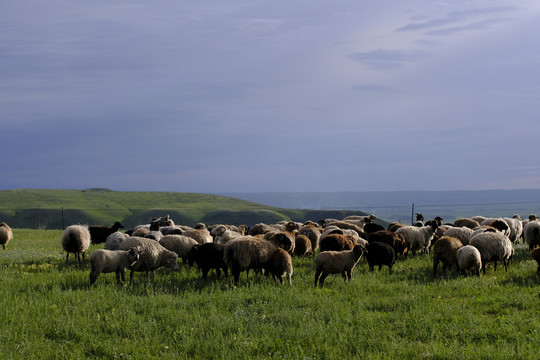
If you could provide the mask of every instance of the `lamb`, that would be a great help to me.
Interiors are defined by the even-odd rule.
[[[443,233],[443,236],[450,236],[459,239],[463,245],[468,245],[470,239],[473,234],[474,231],[468,227],[464,226],[460,226],[462,227],[452,227],[447,230]]]
[[[0,243],[2,246],[4,250],[6,250],[6,246],[13,237],[12,229],[4,222],[0,223]]]
[[[311,256],[313,253],[310,239],[305,235],[302,235],[297,233],[295,238],[295,242],[294,255],[299,256]]]
[[[530,221],[525,225],[523,230],[524,242],[529,245],[529,252],[537,246],[540,246],[540,220],[534,220]]]
[[[184,264],[188,262],[188,258],[193,246],[199,243],[194,239],[186,236],[180,235],[164,235],[159,241],[160,245],[169,250],[175,252],[178,256],[178,258],[182,258]]]
[[[326,251],[335,251],[352,250],[355,245],[355,239],[352,235],[344,234],[331,234],[321,238],[319,247],[321,252]]]
[[[389,272],[392,273],[392,268],[395,263],[395,252],[393,248],[389,245],[385,243],[376,241],[367,244],[366,249],[367,250],[366,257],[367,262],[369,267],[369,271],[372,272],[375,265],[379,266],[379,272],[384,264],[389,267]]]
[[[69,225],[64,231],[61,239],[61,243],[64,251],[66,251],[66,264],[68,261],[69,253],[73,253],[76,257],[80,265],[81,262],[80,255],[82,254],[83,261],[85,257],[85,253],[88,249],[90,245],[90,233],[86,225]]]
[[[536,261],[538,265],[537,269],[537,273],[540,277],[540,248],[536,248],[531,251],[531,253],[532,259]]]
[[[123,224],[117,221],[110,227],[105,226],[101,225],[92,225],[88,227],[90,233],[91,239],[91,244],[100,244],[106,242],[107,237],[112,234],[116,232],[120,229],[124,228]]]
[[[104,249],[111,250],[118,250],[119,248],[119,244],[126,239],[130,237],[129,236],[118,231],[113,233],[108,236],[105,242]]]
[[[396,230],[396,233],[399,233],[403,235],[407,244],[408,249],[414,254],[419,250],[423,253],[427,253],[432,239],[437,228],[438,224],[435,222],[430,225],[421,227],[409,226],[402,227]]]
[[[120,245],[120,250],[128,250],[135,247],[140,246],[141,250],[139,260],[130,268],[130,284],[133,282],[134,272],[141,272],[146,271],[147,273],[151,272],[153,278],[155,270],[163,266],[168,267],[175,271],[179,269],[178,262],[178,255],[175,253],[165,248],[156,241],[151,239],[138,237],[130,237],[122,242]]]
[[[100,249],[93,251],[89,258],[90,264],[90,284],[93,285],[100,274],[105,273],[116,272],[117,285],[123,285],[125,282],[125,275],[126,269],[134,265],[139,260],[139,256],[141,249],[139,246],[128,250],[112,250]]]
[[[201,244],[195,243],[191,249],[188,260],[191,265],[194,261],[202,272],[202,278],[206,281],[208,273],[211,269],[215,269],[217,277],[218,279],[221,274],[221,269],[227,277],[228,267],[224,260],[224,253],[225,245],[216,243],[207,243]]]
[[[442,236],[433,246],[433,275],[435,278],[437,267],[439,262],[442,262],[443,266],[443,273],[453,264],[457,262],[457,258],[456,258],[458,249],[462,247],[463,245],[459,239],[449,236]]]
[[[352,250],[342,251],[322,251],[314,258],[315,268],[315,288],[318,284],[323,288],[325,278],[330,274],[340,273],[345,280],[351,280],[352,276],[352,271],[361,258],[366,253],[366,249],[361,245],[355,245]]]
[[[287,275],[289,281],[289,285],[292,285],[292,279],[293,269],[291,257],[289,253],[283,249],[277,248],[273,254],[268,261],[264,264],[263,268],[267,274],[270,273],[275,278],[279,279],[280,283],[283,284],[283,277]]]
[[[393,248],[396,256],[401,255],[403,256],[407,254],[408,250],[407,244],[405,241],[403,234],[396,233],[386,230],[382,230],[369,234],[368,239],[368,243],[377,242],[381,242],[387,244]]]
[[[481,255],[478,249],[471,245],[464,245],[463,247],[459,248],[456,254],[456,259],[458,268],[461,274],[465,275],[467,270],[472,270],[476,276],[480,276],[480,270],[482,267]]]
[[[268,241],[252,236],[244,236],[230,241],[225,245],[224,254],[224,259],[228,267],[230,268],[233,275],[235,284],[238,284],[240,273],[245,270],[248,277],[250,269],[261,269],[274,253],[277,247]]]
[[[482,269],[485,276],[486,270],[486,264],[489,262],[494,262],[494,268],[496,271],[497,261],[501,260],[503,262],[506,272],[507,270],[508,263],[513,254],[513,248],[511,243],[507,236],[498,231],[487,231],[473,236],[470,240],[469,244],[477,248],[481,255]]]

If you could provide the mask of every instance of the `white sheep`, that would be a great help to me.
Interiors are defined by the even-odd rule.
[[[315,287],[319,284],[321,288],[326,277],[330,274],[340,273],[345,280],[351,280],[352,276],[352,272],[354,268],[366,251],[366,249],[361,245],[355,245],[352,250],[342,251],[325,251],[321,252],[314,258],[315,268]]]
[[[471,245],[465,245],[457,251],[456,258],[459,271],[460,270],[461,274],[465,275],[467,270],[472,270],[476,276],[480,276],[480,270],[482,267],[481,255],[478,249]]]
[[[487,218],[482,222],[479,224],[482,226],[492,226],[499,230],[500,231],[505,235],[510,238],[511,229],[507,221],[503,218]],[[503,224],[499,224],[500,222],[505,223]]]
[[[105,242],[104,249],[111,250],[118,250],[119,248],[119,244],[130,236],[119,231],[116,231],[107,237]]]
[[[6,247],[6,246],[11,239],[13,238],[13,234],[11,229],[5,222],[1,222],[3,223],[0,223],[0,243],[5,251]]]
[[[486,270],[486,264],[489,262],[494,262],[494,268],[496,271],[497,261],[501,260],[503,262],[506,272],[507,270],[508,263],[513,254],[513,249],[512,244],[506,235],[496,230],[494,231],[488,231],[475,235],[470,239],[469,244],[477,248],[481,255],[482,269],[485,276]]]
[[[130,284],[132,283],[135,271],[142,272],[142,271],[151,272],[153,277],[155,270],[163,266],[168,267],[176,271],[179,269],[178,262],[178,255],[175,253],[165,248],[156,241],[151,239],[138,237],[130,237],[122,242],[120,245],[120,250],[128,250],[140,246],[141,250],[139,260],[130,268]]]
[[[215,243],[224,244],[233,239],[244,235],[241,233],[228,228],[228,227],[224,225],[220,225],[211,230],[210,233],[212,235],[214,244]]]
[[[415,252],[419,250],[423,253],[427,253],[435,232],[437,229],[438,225],[435,221],[430,225],[421,227],[411,226],[405,226],[398,229],[395,232],[403,235],[410,251],[414,254]]]
[[[510,232],[508,236],[511,242],[515,242],[519,240],[523,231],[523,226],[521,220],[521,216],[520,218],[517,214],[511,218],[507,217],[503,218],[507,223],[509,227],[509,232]]]
[[[82,254],[83,261],[85,257],[85,253],[88,249],[91,242],[91,238],[89,230],[86,225],[69,225],[64,231],[61,239],[61,243],[64,251],[66,251],[66,264],[68,261],[69,253],[73,253],[76,257],[80,265],[81,262],[80,255]]]
[[[443,236],[448,236],[456,238],[460,240],[463,245],[468,245],[471,237],[474,231],[470,228],[465,226],[460,226],[462,227],[451,227],[446,230],[443,234]]]
[[[129,268],[139,260],[139,255],[141,251],[141,247],[138,247],[127,250],[115,250],[99,249],[94,251],[90,256],[90,284],[93,285],[100,274],[105,273],[116,272],[117,285],[123,285],[125,282],[125,276],[126,268]]]
[[[195,239],[186,236],[180,235],[164,235],[159,242],[162,246],[171,251],[175,252],[179,258],[182,258],[184,264],[186,263],[190,253],[193,246],[198,243]]]

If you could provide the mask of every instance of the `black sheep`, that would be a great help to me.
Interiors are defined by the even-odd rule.
[[[123,230],[124,226],[121,222],[116,222],[110,227],[99,225],[93,225],[88,227],[90,234],[91,239],[91,243],[96,244],[104,243],[108,236],[122,228]]]
[[[393,248],[389,245],[385,243],[379,242],[370,242],[366,247],[367,250],[366,257],[369,267],[369,271],[372,272],[374,268],[374,266],[378,265],[380,271],[383,265],[389,266],[389,271],[392,272],[392,268],[395,262],[395,252]]]
[[[203,244],[195,244],[191,249],[188,260],[191,265],[194,261],[201,270],[203,279],[207,279],[207,275],[210,269],[215,269],[218,279],[221,274],[222,269],[227,277],[228,268],[224,260],[224,245],[216,243],[205,243]]]

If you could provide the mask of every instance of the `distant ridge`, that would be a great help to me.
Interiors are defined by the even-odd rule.
[[[511,216],[516,213],[525,217],[532,213],[540,213],[540,189],[525,189],[523,190],[485,190],[477,191],[461,190],[439,191],[384,191],[362,192],[293,192],[221,193],[223,195],[276,207],[296,209],[360,209],[365,212],[372,213],[388,221],[398,221],[407,222],[411,220],[412,207],[414,203],[414,212],[422,212],[427,219],[439,216],[448,221],[452,221],[456,218],[461,217],[478,215],[491,216]]]

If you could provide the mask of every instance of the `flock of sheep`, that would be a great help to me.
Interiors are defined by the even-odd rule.
[[[124,227],[119,221],[110,227],[102,226],[71,225],[66,228],[61,239],[62,247],[66,254],[66,264],[70,253],[74,254],[80,264],[91,244],[105,243],[104,248],[93,251],[90,257],[90,283],[94,284],[100,274],[114,272],[119,285],[125,284],[125,271],[130,269],[130,284],[136,271],[154,275],[156,268],[167,267],[177,271],[179,258],[191,265],[196,262],[205,280],[210,270],[214,269],[218,278],[230,270],[235,283],[239,282],[240,273],[252,270],[269,274],[283,283],[286,278],[291,285],[293,270],[291,256],[314,256],[315,278],[314,285],[323,286],[325,278],[331,274],[341,274],[346,281],[351,279],[353,270],[361,258],[365,258],[371,271],[376,267],[388,266],[390,273],[397,257],[407,257],[409,253],[432,253],[434,277],[440,262],[444,272],[454,263],[463,275],[470,271],[479,277],[481,269],[486,274],[486,263],[493,263],[496,271],[497,262],[502,262],[506,270],[514,251],[514,244],[522,239],[529,247],[532,257],[538,264],[537,272],[540,276],[540,221],[535,214],[523,221],[519,215],[502,218],[475,217],[458,219],[452,224],[443,224],[440,217],[424,222],[422,214],[417,214],[417,222],[411,226],[392,222],[387,229],[373,222],[376,216],[350,216],[341,220],[331,219],[301,223],[291,221],[274,224],[259,223],[251,227],[216,224],[208,227],[201,223],[194,227],[176,225],[169,216],[153,219],[150,224],[137,226],[132,230],[121,232]],[[12,231],[6,223],[0,223],[0,243],[4,248],[12,238]]]

